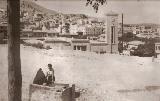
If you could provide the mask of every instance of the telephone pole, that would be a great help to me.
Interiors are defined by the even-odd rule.
[[[123,33],[124,35],[123,30],[123,12],[122,15],[122,54],[123,52],[123,39],[124,41],[123,36],[124,36]]]

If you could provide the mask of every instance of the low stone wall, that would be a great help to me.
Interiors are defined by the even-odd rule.
[[[97,44],[92,44],[90,45],[90,50],[91,52],[97,52],[97,53],[101,53],[102,52],[103,53],[104,52],[104,53],[111,53],[112,50],[112,53],[118,53],[118,45],[117,44],[113,44],[112,47],[111,46],[110,44],[105,44],[104,42],[103,44],[97,43]],[[112,49],[111,49],[112,48]]]
[[[75,87],[71,86],[73,87],[69,87],[69,85],[65,84],[56,84],[52,87],[45,86],[33,84],[30,85],[29,94],[29,101],[74,101],[74,94],[75,92],[74,91]],[[72,93],[73,91],[74,93]]]

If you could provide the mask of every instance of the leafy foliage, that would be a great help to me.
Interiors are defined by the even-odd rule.
[[[107,0],[87,0],[86,6],[91,5],[94,9],[96,12],[97,13],[100,5],[103,5],[107,3]]]
[[[133,33],[129,32],[125,33],[124,32],[123,37],[122,35],[119,39],[119,41],[123,41],[122,40],[126,42],[128,42],[134,40],[134,36]]]
[[[139,45],[137,49],[135,50],[133,50],[135,51],[130,54],[140,56],[144,57],[149,56],[150,57],[155,55],[155,47],[154,43],[155,45],[155,40],[153,39],[148,39],[145,43],[144,45]]]
[[[94,9],[96,12],[97,14],[99,7],[100,6],[106,4],[107,4],[107,0],[87,0],[86,6],[91,5]],[[136,0],[139,1],[141,0]]]

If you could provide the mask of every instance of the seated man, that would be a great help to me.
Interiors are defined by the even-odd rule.
[[[52,68],[52,64],[48,64],[48,69],[46,75],[46,81],[47,85],[50,85],[54,83],[55,79],[54,73],[54,69]]]

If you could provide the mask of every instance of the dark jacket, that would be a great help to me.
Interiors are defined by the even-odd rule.
[[[46,78],[44,73],[41,68],[37,71],[37,73],[33,81],[33,84],[37,84],[41,85],[46,82]]]

